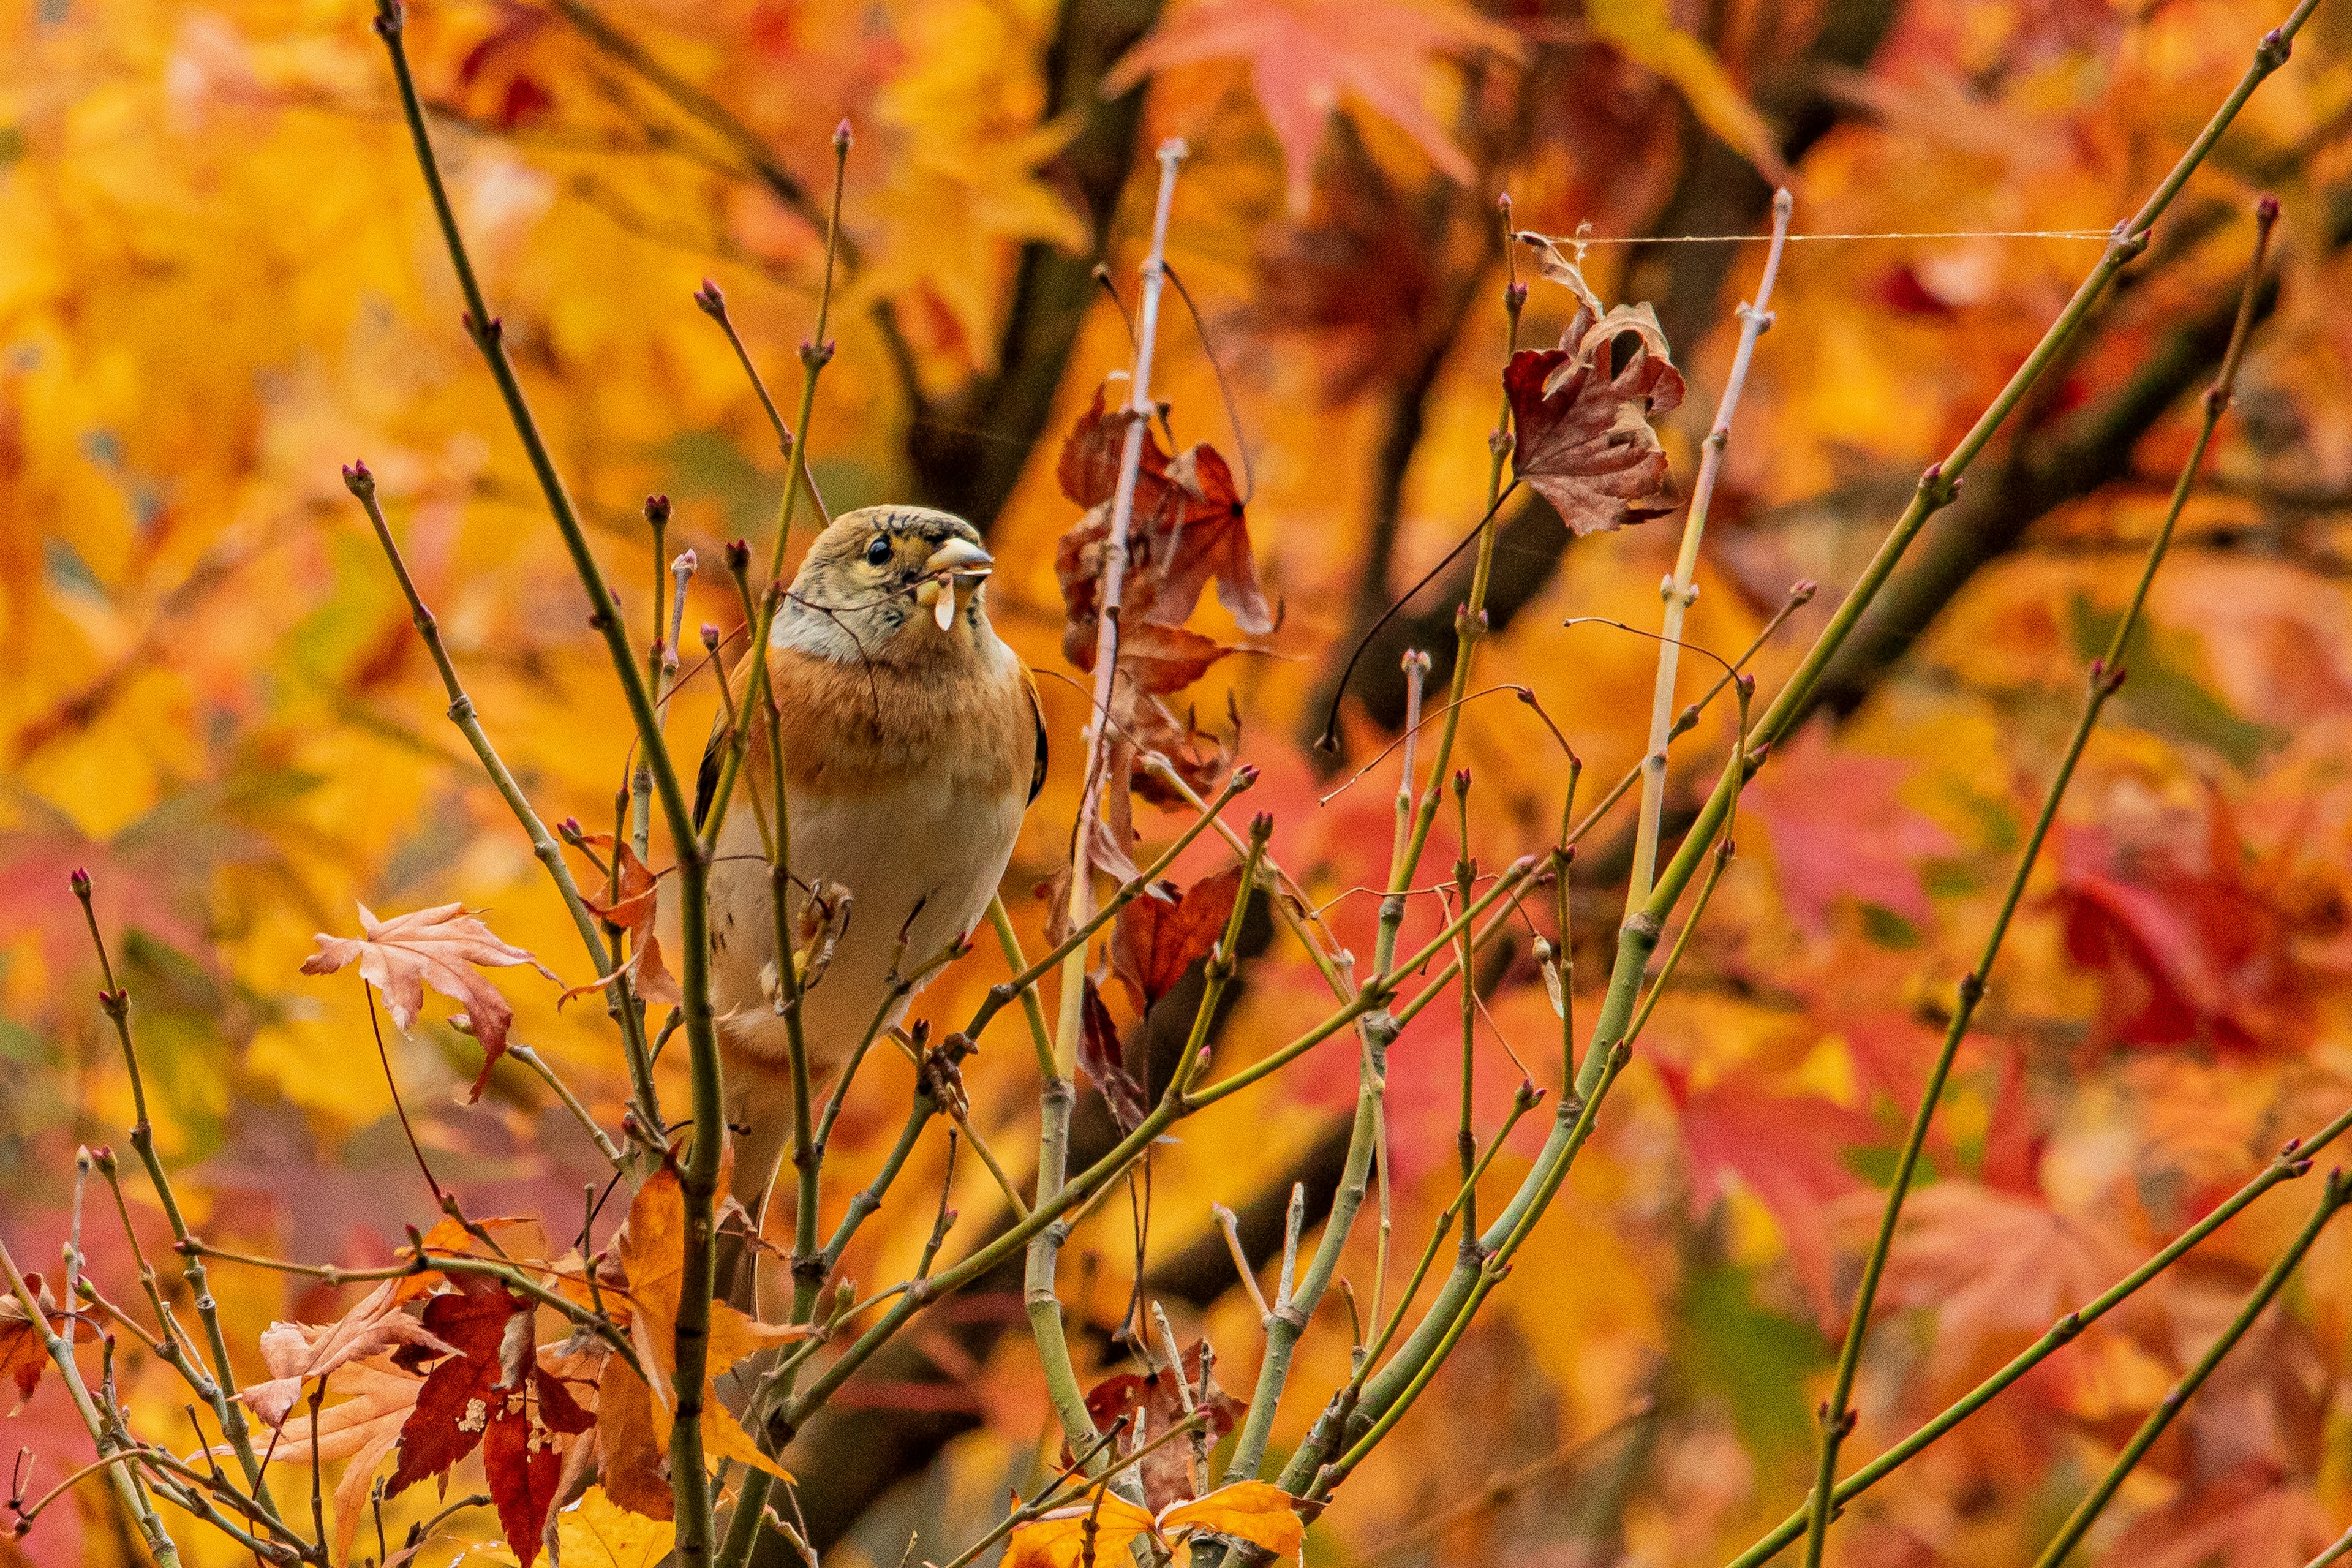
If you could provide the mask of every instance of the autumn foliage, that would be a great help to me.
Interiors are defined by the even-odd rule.
[[[2334,1172],[2352,1114],[2352,596],[2345,587],[2348,18],[2330,4],[1668,5],[1661,0],[933,0],[611,7],[578,0],[192,8],[77,0],[0,20],[0,1259],[1,1568],[123,1563],[597,1568],[1479,1563],[2300,1568],[2352,1543],[2352,1184]],[[1036,678],[1048,760],[989,928],[894,970],[913,1011],[813,1081],[765,1215],[722,1198],[730,1146],[683,892],[700,886],[717,826],[680,826],[706,741],[760,700],[742,651],[825,516],[900,500],[958,511],[989,541],[989,615]],[[819,901],[775,1004],[822,984],[849,903]]]

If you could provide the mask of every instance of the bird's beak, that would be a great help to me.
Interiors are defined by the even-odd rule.
[[[957,589],[967,589],[991,574],[993,557],[981,545],[961,538],[950,538],[926,560],[925,570],[930,576],[916,591],[917,603],[933,608],[937,624],[942,631],[951,628],[958,612]]]

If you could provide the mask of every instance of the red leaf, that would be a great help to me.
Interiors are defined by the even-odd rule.
[[[1250,0],[1209,0],[1180,11],[1118,64],[1102,83],[1106,95],[1121,95],[1148,76],[1174,67],[1238,56],[1249,59],[1253,89],[1281,147],[1293,211],[1304,210],[1326,118],[1350,94],[1406,132],[1443,173],[1466,184],[1475,171],[1426,108],[1425,90],[1433,55],[1490,52],[1518,59],[1525,50],[1515,34],[1458,4],[1402,4],[1395,0],[1298,0],[1295,4],[1267,5]]]
[[[2290,924],[2258,885],[2227,807],[2216,800],[2201,826],[2171,817],[2142,842],[2124,843],[2097,829],[2070,829],[2059,839],[2060,902],[2069,955],[2105,979],[2101,1025],[2109,1037],[2130,1046],[2164,1047],[2200,1041],[2224,1051],[2249,1053],[2294,1046],[2305,1006],[2303,978],[2294,965]]]
[[[1661,1063],[1669,1096],[1678,1109],[1683,1137],[1693,1168],[1693,1198],[1703,1210],[1737,1184],[1753,1194],[1780,1225],[1797,1277],[1824,1323],[1833,1319],[1827,1205],[1861,1184],[1838,1158],[1842,1151],[1871,1142],[1876,1131],[1867,1119],[1817,1096],[1780,1094],[1744,1076],[1732,1076],[1694,1094],[1681,1070]]]
[[[1242,502],[1226,462],[1212,447],[1197,444],[1171,460],[1146,427],[1129,532],[1129,559],[1121,594],[1122,630],[1132,633],[1141,622],[1181,627],[1213,578],[1220,602],[1246,632],[1270,631],[1273,616],[1257,583]],[[1126,411],[1107,412],[1101,389],[1066,442],[1057,467],[1063,489],[1089,513],[1058,542],[1055,566],[1068,612],[1064,638],[1065,656],[1082,670],[1093,668],[1104,554],[1126,433],[1132,416]]]
[[[1182,1420],[1186,1414],[1184,1396],[1167,1369],[1157,1369],[1146,1374],[1120,1373],[1103,1380],[1087,1392],[1086,1405],[1098,1429],[1107,1429],[1123,1415],[1132,1416],[1120,1445],[1130,1449],[1150,1443]],[[1147,1504],[1154,1513],[1198,1495],[1191,1438],[1164,1445],[1146,1457],[1139,1467]],[[1207,1342],[1196,1341],[1184,1353],[1183,1379],[1194,1394],[1196,1405],[1210,1414],[1204,1430],[1210,1446],[1234,1428],[1244,1405],[1216,1385],[1213,1370],[1202,1401],[1202,1360]]]
[[[1240,890],[1242,870],[1238,865],[1198,881],[1179,894],[1171,884],[1162,883],[1129,902],[1117,917],[1109,947],[1109,964],[1140,1013],[1175,988],[1192,962],[1205,958],[1221,936]]]
[[[538,1366],[533,1304],[499,1285],[475,1279],[461,1279],[459,1291],[433,1297],[425,1308],[424,1325],[437,1339],[458,1348],[436,1364],[417,1394],[415,1409],[402,1428],[398,1463],[384,1490],[388,1498],[429,1475],[444,1473],[478,1446],[483,1447],[486,1474],[509,1544],[525,1568],[533,1561],[562,1473],[560,1436],[586,1432],[594,1423],[557,1380]]]
[[[1821,726],[1811,726],[1785,749],[1777,749],[1746,795],[1769,833],[1778,877],[1793,920],[1815,935],[1827,930],[1833,907],[1843,897],[1875,905],[1918,925],[1932,918],[1932,906],[1916,867],[1919,861],[1950,856],[1958,847],[1942,826],[1900,802],[1896,790],[1911,770],[1905,761],[1832,750]]]
[[[1597,321],[1580,310],[1558,349],[1515,353],[1505,372],[1505,389],[1513,412],[1515,472],[1553,505],[1574,535],[1580,536],[1669,513],[1680,504],[1673,493],[1666,458],[1648,420],[1679,405],[1685,391],[1683,377],[1669,361],[1666,342],[1649,306],[1613,309]],[[1615,362],[1617,338],[1629,333],[1641,341],[1621,366]]]
[[[1097,1086],[1123,1133],[1134,1131],[1149,1112],[1146,1087],[1127,1070],[1118,1029],[1092,978],[1084,980],[1082,1026],[1078,1053],[1078,1066]]]

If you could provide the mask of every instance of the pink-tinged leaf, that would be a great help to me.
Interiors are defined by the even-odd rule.
[[[1412,5],[1391,0],[1298,0],[1280,5],[1242,0],[1208,0],[1179,10],[1115,67],[1102,84],[1105,94],[1122,94],[1151,74],[1203,61],[1238,58],[1249,60],[1253,89],[1282,149],[1291,208],[1304,212],[1327,120],[1349,93],[1404,131],[1441,172],[1465,184],[1475,177],[1470,160],[1451,142],[1425,104],[1433,56],[1488,53],[1517,59],[1526,51],[1515,33],[1450,0]]]
[[[1834,1318],[1829,1205],[1862,1184],[1840,1159],[1844,1152],[1874,1142],[1877,1130],[1868,1119],[1817,1096],[1780,1094],[1745,1075],[1734,1075],[1694,1093],[1681,1069],[1660,1064],[1671,1100],[1676,1105],[1684,1142],[1692,1165],[1694,1203],[1703,1211],[1736,1186],[1746,1188],[1771,1215],[1781,1231],[1795,1274],[1823,1323]]]
[[[1933,909],[1917,868],[1921,862],[1952,856],[1959,847],[1943,827],[1902,802],[1897,792],[1912,767],[1901,760],[1834,750],[1817,724],[1775,753],[1747,791],[1742,806],[1763,822],[1770,841],[1777,874],[1792,919],[1812,935],[1825,932],[1840,900],[1849,899],[1878,907],[1918,926],[1929,922]]]
[[[485,1047],[485,1063],[471,1096],[479,1099],[492,1064],[505,1050],[513,1011],[501,994],[477,969],[530,964],[551,981],[559,978],[526,951],[504,942],[461,904],[452,903],[380,921],[363,905],[359,906],[363,935],[360,940],[318,934],[319,950],[300,965],[303,974],[330,975],[356,962],[362,978],[381,993],[397,1027],[411,1029],[420,1013],[426,985],[462,1005],[470,1030]]]

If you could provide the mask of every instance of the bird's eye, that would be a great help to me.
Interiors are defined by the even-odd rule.
[[[869,542],[864,553],[865,562],[871,566],[879,567],[888,563],[893,552],[891,542],[887,535],[877,533]]]

